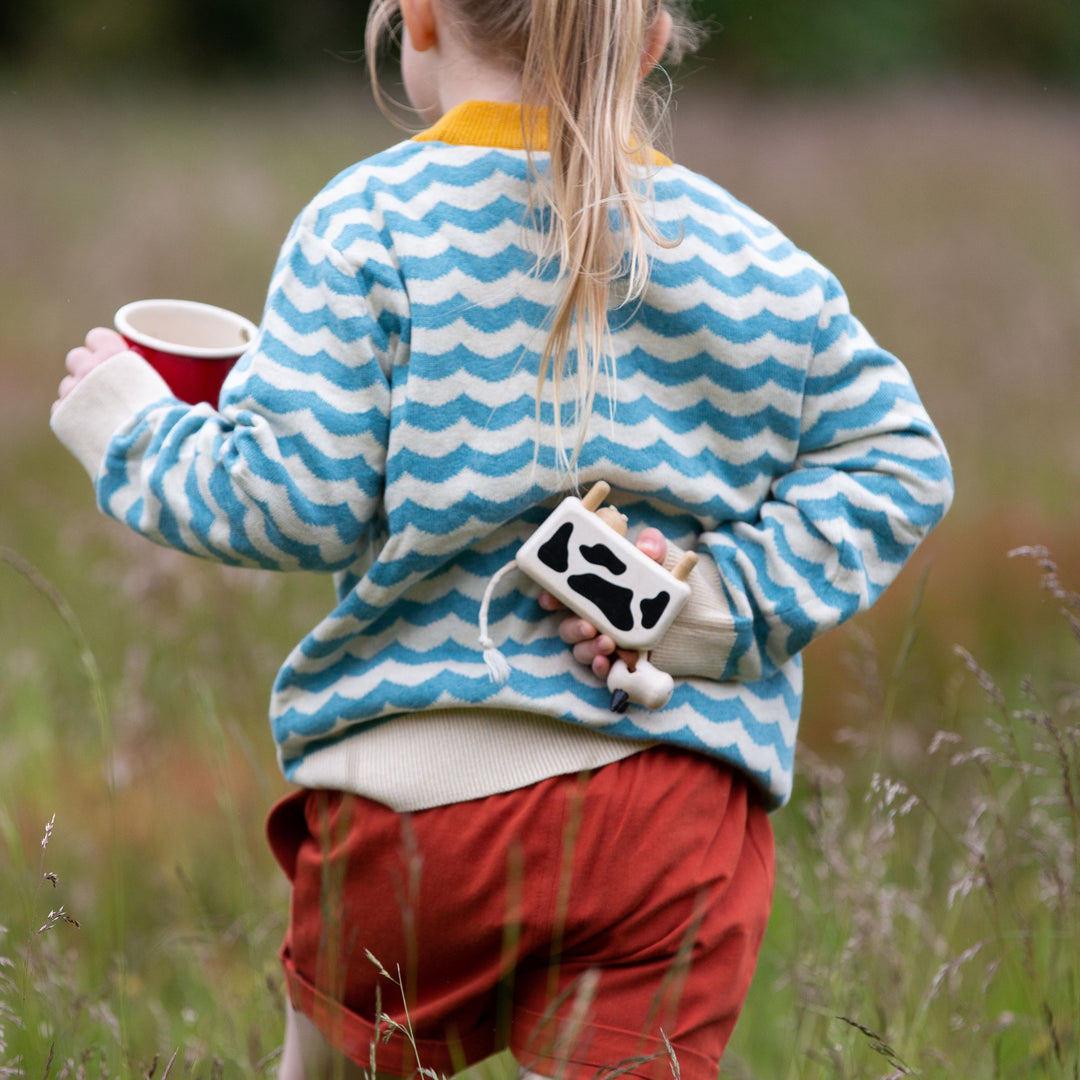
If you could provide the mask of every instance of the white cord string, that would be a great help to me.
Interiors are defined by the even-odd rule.
[[[488,614],[493,593],[503,578],[511,571],[517,568],[516,560],[510,560],[493,575],[484,592],[479,614],[479,643],[484,650],[483,657],[491,678],[496,683],[504,683],[510,678],[511,670],[508,662],[495,645],[488,633]]]

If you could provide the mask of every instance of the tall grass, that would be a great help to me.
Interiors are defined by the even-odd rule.
[[[871,328],[909,363],[958,465],[958,506],[871,614],[811,647],[798,784],[792,804],[776,816],[780,870],[775,910],[756,980],[726,1063],[727,1076],[767,1079],[896,1076],[1077,1078],[1079,949],[1076,604],[1076,519],[1080,231],[1080,127],[1072,104],[947,91],[864,102],[684,98],[677,117],[682,159],[724,181],[836,269]],[[266,727],[266,696],[278,663],[329,603],[329,581],[222,569],[151,547],[95,514],[86,479],[44,429],[64,350],[124,300],[152,293],[191,295],[257,314],[269,267],[293,212],[336,169],[394,138],[342,87],[227,96],[76,98],[25,85],[0,116],[0,342],[0,545],[15,554],[0,567],[0,1076],[270,1076],[283,1029],[277,954],[288,895],[262,837],[263,813],[283,787]],[[1053,546],[1063,572],[1038,551],[1008,562],[1003,552],[1034,537]]]
[[[778,818],[780,887],[761,969],[729,1062],[729,1076],[858,1077],[871,1076],[1076,1078],[1080,1064],[1080,680],[1042,686],[1025,677],[1008,692],[959,645],[938,729],[923,741],[924,718],[895,717],[901,739],[883,743],[865,735],[847,735],[855,751],[845,767],[803,752],[801,785],[793,806]],[[1080,595],[1062,587],[1055,562],[1043,548],[1013,552],[1037,558],[1045,586],[1058,602],[1075,646],[1080,645]],[[867,704],[878,705],[889,692],[888,681],[906,678],[902,666],[879,682],[874,665],[863,666]],[[866,716],[861,732],[873,732],[876,709]],[[789,1037],[761,1037],[781,1024]]]
[[[283,1000],[271,957],[282,928],[283,910],[272,910],[267,898],[284,899],[269,879],[259,883],[248,822],[242,820],[232,793],[237,781],[236,745],[209,700],[204,700],[202,769],[212,778],[220,812],[215,821],[189,819],[183,824],[203,833],[204,854],[192,868],[168,859],[181,853],[152,850],[151,862],[126,817],[133,810],[117,790],[125,784],[100,666],[72,609],[51,584],[27,559],[0,548],[0,563],[18,573],[55,613],[86,676],[85,696],[98,720],[98,740],[91,760],[59,754],[62,766],[99,774],[98,793],[107,806],[103,829],[95,830],[94,815],[59,823],[55,812],[45,825],[37,862],[27,853],[14,814],[21,794],[30,794],[40,777],[29,776],[26,791],[9,784],[0,816],[6,859],[0,902],[5,925],[0,926],[0,1076],[153,1076],[164,1054],[174,1075],[219,1075],[230,1064],[242,1075],[261,1075],[277,1060]],[[37,798],[67,803],[67,793],[58,786],[52,791],[32,791]],[[164,814],[183,805],[161,792]],[[226,846],[205,833],[206,828],[231,838]],[[20,716],[17,701],[13,723],[41,718]]]
[[[877,724],[893,683],[907,678],[903,652],[881,677],[871,641],[852,634],[859,645],[851,677],[867,715],[851,714],[846,761],[828,761],[803,747],[798,791],[792,805],[777,817],[779,874],[775,910],[756,981],[726,1062],[725,1074],[736,1078],[975,1077],[1076,1078],[1080,1058],[1080,680],[1039,684],[1025,677],[1008,690],[960,646],[932,732],[923,717],[894,715],[886,729]],[[276,1061],[282,1000],[273,954],[283,923],[284,897],[232,791],[237,773],[257,767],[203,690],[202,762],[219,796],[202,859],[170,866],[168,852],[148,866],[120,827],[101,840],[87,835],[84,821],[50,818],[36,854],[25,849],[9,810],[1,816],[8,868],[0,884],[0,1076],[146,1076],[166,1062],[175,1075],[270,1075]],[[1063,612],[1063,634],[1080,647],[1080,595],[1065,587],[1045,549],[1014,552],[1038,561],[1044,587]],[[75,618],[37,575],[9,557],[64,623]],[[71,647],[89,674],[98,669],[77,627],[69,624]],[[112,747],[100,741],[96,755],[105,800]],[[206,811],[188,806],[181,826],[197,828]],[[102,692],[90,677],[87,698]]]

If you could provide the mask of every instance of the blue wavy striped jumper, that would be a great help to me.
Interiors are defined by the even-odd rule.
[[[478,610],[485,585],[568,489],[553,455],[551,398],[542,401],[540,446],[534,463],[536,371],[557,282],[554,269],[536,271],[536,222],[526,214],[529,176],[517,109],[469,102],[427,133],[361,162],[334,179],[300,215],[283,247],[257,340],[227,381],[218,408],[182,405],[151,383],[136,411],[110,436],[95,475],[101,508],[157,541],[229,564],[334,572],[337,603],[285,661],[272,691],[271,722],[286,776],[310,786],[342,785],[341,755],[361,762],[366,740],[410,713],[537,715],[634,743],[653,740],[711,754],[750,773],[776,807],[790,796],[802,686],[800,651],[820,634],[873,603],[947,507],[952,494],[949,460],[904,367],[855,321],[837,280],[772,226],[711,181],[671,162],[654,169],[655,221],[673,247],[655,246],[647,294],[610,316],[617,378],[602,382],[577,478],[582,487],[604,478],[632,527],[657,526],[677,547],[699,551],[711,572],[710,616],[691,628],[674,660],[676,691],[666,708],[612,713],[606,687],[572,657],[526,578],[511,579],[493,602],[490,631],[513,669],[504,686],[490,680],[477,641]],[[476,746],[464,758],[480,763],[485,748]]]

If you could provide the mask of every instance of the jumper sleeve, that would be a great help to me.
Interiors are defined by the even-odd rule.
[[[707,662],[702,642],[683,653],[680,673],[750,681],[768,675],[824,632],[870,606],[898,574],[911,552],[946,512],[953,495],[951,468],[942,440],[930,420],[902,363],[875,342],[852,314],[839,283],[830,275],[825,284],[823,305],[811,345],[803,399],[798,450],[792,468],[775,476],[753,519],[727,521],[700,536],[700,549],[714,561],[723,593],[708,600],[711,646]]]
[[[282,249],[257,339],[225,382],[217,410],[207,404],[190,406],[159,392],[110,436],[95,478],[100,509],[158,543],[226,563],[274,569],[337,570],[352,563],[376,520],[381,497],[389,422],[391,358],[402,335],[403,290],[391,263],[353,266],[335,247],[298,224]]]

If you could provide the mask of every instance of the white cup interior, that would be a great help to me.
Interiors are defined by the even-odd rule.
[[[119,309],[115,317],[116,328],[122,335],[144,347],[186,356],[209,358],[223,358],[239,356],[254,338],[257,328],[247,318],[226,309],[193,301],[166,299],[152,299],[131,302]]]

